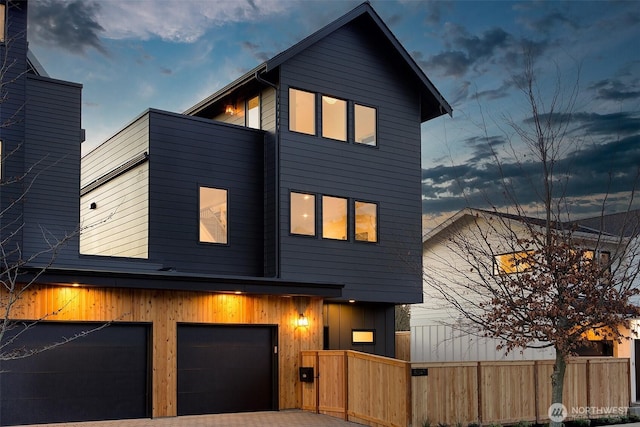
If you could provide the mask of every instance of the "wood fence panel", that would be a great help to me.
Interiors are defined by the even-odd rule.
[[[630,400],[629,375],[630,376],[628,359],[599,358],[589,359],[588,370],[590,385],[588,407],[595,408],[601,412],[593,415],[601,415],[606,416],[617,415],[621,415],[622,408],[628,407]]]
[[[410,422],[409,375],[409,364],[404,361],[356,352],[348,351],[348,420],[371,426],[405,426]]]
[[[520,421],[535,421],[536,415],[535,399],[536,393],[535,366],[533,361],[521,361],[517,362],[479,362],[479,382],[480,406],[479,410],[482,423],[514,423]]]
[[[571,413],[571,408],[577,408],[586,405],[588,396],[589,380],[587,369],[588,359],[577,358],[569,361],[567,365],[564,382],[563,404],[568,408],[568,418],[574,418]],[[549,421],[548,410],[552,400],[551,395],[551,376],[553,372],[554,360],[546,360],[544,361],[537,361],[537,381],[538,385],[537,392],[537,418],[540,423]]]
[[[318,366],[317,361],[318,355],[318,351],[301,351],[301,360],[300,367],[311,367],[314,371],[314,378],[313,382],[302,382],[301,410],[316,412],[318,411],[317,377],[318,373]]]
[[[478,382],[476,362],[460,363],[420,363],[410,365],[415,369],[427,369],[427,376],[412,376],[411,381],[412,417],[412,425],[419,426],[428,420],[433,425],[441,422],[450,425],[461,423],[465,425],[479,420],[477,386]]]
[[[411,331],[399,331],[395,333],[395,358],[401,360],[407,361],[411,361]]]
[[[318,354],[318,411],[317,412],[347,420],[347,377],[346,372],[347,364],[345,351],[320,351]]]

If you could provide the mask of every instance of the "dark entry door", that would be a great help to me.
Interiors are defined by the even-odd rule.
[[[277,330],[274,326],[189,325],[178,325],[178,378],[178,398],[177,405],[178,415],[222,413],[273,410],[277,410],[277,356],[275,351],[277,343]]]
[[[11,425],[150,417],[148,378],[148,351],[149,329],[147,325],[112,324],[105,328],[63,345],[23,359],[2,362],[0,366],[0,425]],[[70,337],[99,325],[92,324],[42,322],[22,336],[16,345],[34,348],[49,345],[62,337]]]

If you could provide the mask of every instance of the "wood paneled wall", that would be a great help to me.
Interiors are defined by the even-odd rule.
[[[314,367],[314,383],[303,383],[303,409],[328,415],[365,425],[376,427],[381,426],[408,426],[411,420],[411,396],[410,364],[404,361],[347,350],[331,350],[327,351],[303,351],[301,357],[303,366]]]
[[[263,296],[127,289],[108,289],[56,286],[32,286],[27,290],[19,304],[14,307],[11,316],[15,319],[39,319],[45,317],[47,321],[100,322],[143,322],[152,324],[152,417],[176,416],[177,412],[177,323],[242,324],[278,325],[279,399],[279,409],[300,408],[303,403],[298,378],[298,370],[301,351],[322,348],[322,298]],[[301,311],[309,319],[309,326],[301,328],[295,325]]]

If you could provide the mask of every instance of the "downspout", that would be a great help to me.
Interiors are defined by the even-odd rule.
[[[275,173],[274,182],[275,186],[274,197],[275,208],[274,229],[275,230],[274,243],[275,248],[274,253],[274,277],[279,278],[280,276],[280,258],[279,254],[280,228],[280,179],[279,156],[280,134],[280,97],[279,86],[266,80],[260,76],[261,71],[257,70],[255,73],[255,79],[259,82],[274,88],[275,92],[275,130],[274,153],[274,165]]]

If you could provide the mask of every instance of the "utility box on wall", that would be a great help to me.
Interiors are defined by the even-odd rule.
[[[301,382],[310,382],[310,383],[314,381],[314,371],[313,367],[300,367],[299,370],[299,378]]]

